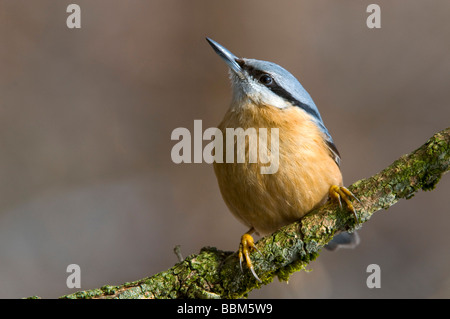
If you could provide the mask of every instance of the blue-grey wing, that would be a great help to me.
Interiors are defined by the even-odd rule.
[[[360,242],[360,238],[356,231],[352,232],[353,233],[343,232],[338,234],[326,245],[325,246],[326,249],[331,250],[335,250],[339,248],[345,248],[352,249],[356,247],[359,243]]]
[[[336,146],[332,140],[326,140],[326,143],[330,153],[330,155],[339,167],[340,167],[341,158]]]

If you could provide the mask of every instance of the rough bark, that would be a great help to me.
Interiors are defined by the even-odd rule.
[[[301,220],[285,227],[270,235],[259,240],[257,246],[261,254],[253,253],[251,257],[262,283],[257,282],[248,270],[241,272],[236,252],[221,251],[212,247],[204,247],[197,255],[191,255],[171,268],[150,277],[116,286],[104,286],[100,288],[72,293],[61,298],[236,298],[245,297],[247,293],[263,284],[269,284],[275,276],[282,280],[287,280],[292,273],[303,269],[318,256],[320,251],[339,231],[353,231],[369,220],[373,213],[382,209],[387,209],[401,199],[410,199],[418,190],[432,190],[443,175],[449,170],[450,160],[450,127],[431,137],[426,143],[410,154],[401,157],[388,167],[376,175],[359,181],[348,187],[359,199],[360,203],[353,201],[360,223],[356,224],[352,214],[331,202],[311,212]]]

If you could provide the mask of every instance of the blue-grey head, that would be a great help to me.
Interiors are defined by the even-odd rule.
[[[324,124],[318,109],[309,94],[292,74],[280,66],[271,62],[237,57],[224,47],[212,39],[206,38],[209,43],[218,55],[223,59],[230,69],[230,74],[233,90],[233,98],[238,100],[249,99],[255,104],[264,105],[270,105],[278,108],[282,110],[289,107],[298,107],[308,113],[319,128],[324,133],[326,141],[334,158],[339,165],[340,157],[330,134]]]

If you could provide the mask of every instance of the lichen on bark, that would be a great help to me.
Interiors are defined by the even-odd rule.
[[[280,280],[288,280],[292,273],[304,269],[313,260],[318,257],[320,251],[333,237],[337,233],[344,231],[353,231],[369,220],[373,213],[382,209],[387,209],[401,199],[410,199],[419,190],[433,190],[442,176],[450,169],[450,127],[437,133],[424,144],[412,153],[402,156],[388,167],[376,175],[356,182],[348,188],[359,198],[360,202],[354,202],[354,206],[358,213],[359,224],[355,222],[353,215],[331,202],[311,212],[299,221],[284,227],[274,233],[259,240],[256,244],[261,254],[256,252],[251,255],[256,271],[264,284],[269,284],[277,275]],[[60,298],[204,298],[208,299],[219,298],[243,298],[252,290],[262,286],[247,270],[241,272],[236,252],[225,252],[213,247],[204,247],[198,254],[189,256],[169,269],[153,276],[117,286],[104,286],[100,288],[77,292]]]

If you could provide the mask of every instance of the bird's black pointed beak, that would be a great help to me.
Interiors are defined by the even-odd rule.
[[[243,73],[242,67],[238,64],[236,60],[238,59],[237,57],[224,47],[210,38],[206,37],[206,39],[211,46],[218,55],[222,58],[232,71],[236,73],[238,76],[242,77]]]

